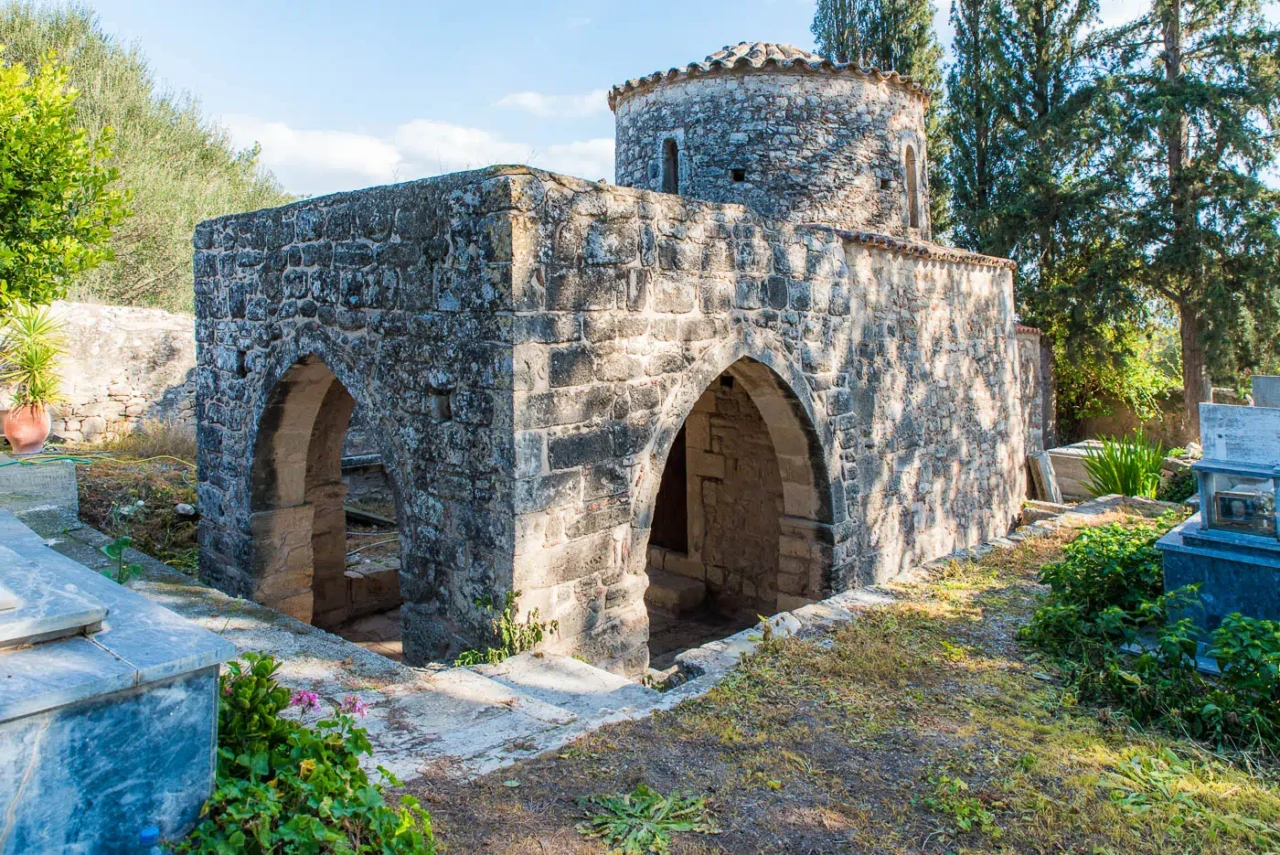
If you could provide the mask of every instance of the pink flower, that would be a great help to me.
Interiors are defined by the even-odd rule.
[[[344,697],[341,708],[343,712],[351,713],[361,718],[365,717],[367,713],[367,704],[361,700],[359,696],[351,694]]]
[[[312,691],[301,690],[294,693],[289,702],[290,707],[301,706],[304,711],[309,710],[316,710],[320,708],[320,702],[318,694]]]

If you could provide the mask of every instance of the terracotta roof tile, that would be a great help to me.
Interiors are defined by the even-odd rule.
[[[930,259],[975,264],[1016,270],[1016,264],[1011,260],[941,245],[930,242],[905,239],[870,232],[837,228],[820,224],[805,224],[806,229],[829,231],[844,239],[866,245],[884,248],[893,252]]]
[[[612,88],[607,98],[611,109],[615,109],[619,100],[634,93],[654,88],[669,80],[713,75],[729,71],[758,70],[774,68],[804,72],[847,74],[872,78],[901,86],[923,98],[928,98],[928,93],[911,77],[873,67],[866,68],[853,63],[839,63],[790,45],[761,42],[742,42],[736,45],[728,46],[710,55],[703,61],[629,80]]]

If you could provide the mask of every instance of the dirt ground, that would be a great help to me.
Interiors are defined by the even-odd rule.
[[[584,738],[554,756],[528,761],[468,784],[432,776],[410,787],[433,814],[442,852],[458,853],[602,853],[606,847],[574,829],[587,815],[578,799],[595,794],[625,794],[642,782],[660,791],[705,795],[721,833],[675,835],[675,853],[1133,853],[1232,853],[1280,850],[1280,779],[1274,767],[1214,755],[1196,744],[1165,735],[1136,733],[1109,710],[1080,709],[1014,636],[1043,592],[1034,579],[1039,566],[1058,557],[1064,534],[952,566],[925,585],[901,589],[903,603],[816,640],[774,639],[712,694],[645,721],[612,726]]]

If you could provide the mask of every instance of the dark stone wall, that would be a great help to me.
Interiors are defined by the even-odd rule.
[[[1010,268],[1005,262],[922,244],[767,220],[748,209],[533,172],[515,180],[524,187],[513,229],[515,244],[528,252],[515,260],[515,583],[524,604],[560,621],[559,646],[632,674],[643,666],[647,619],[644,602],[647,531],[670,444],[707,387],[731,365],[741,369],[776,443],[784,495],[783,538],[793,549],[778,559],[785,575],[804,579],[807,598],[887,578],[915,565],[1005,533],[1020,507],[1024,458]]]
[[[477,596],[519,589],[521,608],[561,622],[548,646],[630,674],[647,663],[646,546],[659,481],[671,444],[708,385],[730,368],[768,425],[783,485],[779,569],[792,602],[891,577],[905,568],[1003,534],[1019,510],[1024,454],[1010,267],[1005,262],[920,243],[767,219],[743,206],[703,202],[519,168],[496,169],[337,196],[205,223],[196,234],[196,262],[202,571],[219,586],[240,593],[251,590],[251,457],[270,391],[288,368],[308,353],[322,358],[363,410],[396,492],[403,547],[405,650],[411,662],[485,641],[487,617],[472,604]]]
[[[263,410],[278,379],[303,356],[318,355],[354,397],[383,460],[395,492],[402,532],[406,657],[411,661],[448,654],[485,638],[488,618],[473,607],[475,597],[510,585],[512,465],[510,243],[511,203],[508,179],[496,169],[327,197],[203,223],[195,233],[195,263],[201,573],[219,587],[241,595],[252,591],[250,514],[252,460]]]

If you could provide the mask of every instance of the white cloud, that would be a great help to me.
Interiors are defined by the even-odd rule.
[[[295,129],[283,123],[236,115],[222,119],[238,146],[261,144],[261,164],[275,173],[286,189],[300,194],[316,195],[500,164],[527,164],[592,180],[612,179],[614,142],[606,137],[551,145],[543,149],[503,138],[489,131],[425,119],[414,120],[398,127],[389,137],[335,130]]]
[[[512,93],[498,100],[494,106],[524,111],[540,117],[579,118],[607,111],[607,89],[598,89],[585,94],[573,95],[551,95],[530,91]]]

